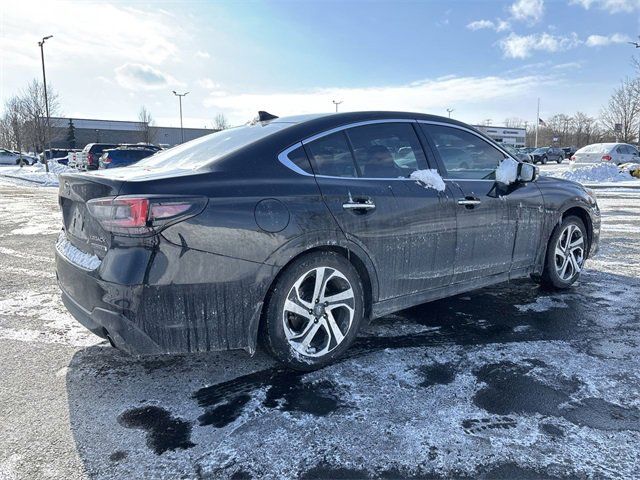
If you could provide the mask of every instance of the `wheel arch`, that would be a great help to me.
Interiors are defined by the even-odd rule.
[[[365,252],[360,249],[356,245],[339,243],[317,243],[309,246],[303,249],[299,249],[294,253],[289,255],[287,260],[278,266],[277,271],[269,283],[265,291],[264,299],[259,318],[259,324],[255,331],[256,335],[263,330],[267,303],[270,296],[276,283],[280,277],[292,263],[304,256],[317,252],[334,252],[342,256],[346,259],[353,265],[361,279],[364,294],[365,316],[365,322],[369,319],[372,313],[372,307],[374,300],[378,298],[378,283],[375,268],[371,260]]]
[[[575,216],[581,219],[587,231],[588,251],[590,254],[593,237],[593,223],[591,218],[588,212],[585,208],[578,206],[572,206],[563,211],[561,217],[561,221],[570,216]]]

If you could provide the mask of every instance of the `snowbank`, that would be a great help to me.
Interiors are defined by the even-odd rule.
[[[442,178],[439,174],[436,169],[427,169],[425,170],[417,170],[411,173],[410,178],[415,180],[426,188],[430,188],[434,189],[438,191],[444,191],[446,187],[444,182]]]
[[[501,162],[496,170],[496,181],[505,185],[509,185],[517,181],[518,173],[518,162],[511,158],[505,158]]]
[[[44,164],[40,163],[30,166],[18,167],[20,166],[4,168],[0,171],[0,175],[11,178],[28,181],[39,184],[43,186],[59,186],[58,178],[59,174],[67,172],[76,172],[76,170],[55,161],[48,161],[49,169],[46,173]]]
[[[582,183],[593,183],[616,182],[631,181],[636,180],[626,171],[621,171],[616,165],[609,163],[594,163],[596,164],[581,165],[573,164],[569,170],[558,175],[558,177]]]

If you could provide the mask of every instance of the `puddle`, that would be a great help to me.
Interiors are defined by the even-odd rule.
[[[146,442],[148,447],[159,455],[169,450],[188,449],[196,446],[190,441],[191,431],[191,423],[172,416],[168,411],[160,407],[154,406],[146,406],[128,410],[122,413],[118,418],[119,423],[127,428],[132,428],[145,430],[147,434]]]

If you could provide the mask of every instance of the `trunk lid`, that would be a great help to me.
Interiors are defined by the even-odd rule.
[[[110,233],[104,230],[96,219],[92,217],[87,208],[86,202],[95,198],[116,196],[122,187],[123,181],[119,180],[91,175],[70,173],[61,175],[59,179],[59,203],[62,213],[64,227],[67,239],[73,246],[85,253],[93,254],[102,259],[110,246],[111,238]]]

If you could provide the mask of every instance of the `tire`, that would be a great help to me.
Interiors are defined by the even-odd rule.
[[[267,351],[283,365],[296,370],[309,371],[324,367],[339,358],[354,341],[364,317],[364,299],[362,283],[357,271],[348,260],[334,252],[315,252],[303,256],[296,260],[280,274],[266,300],[260,331],[260,341]],[[337,297],[331,304],[330,297]],[[327,300],[323,303],[326,294]]]
[[[586,229],[582,220],[575,216],[568,216],[554,230],[549,240],[543,273],[540,280],[543,285],[557,289],[566,289],[572,286],[579,277],[586,258],[588,237]]]
[[[547,157],[542,157],[541,162],[544,165],[548,164],[547,163]]]
[[[563,160],[562,158],[558,158],[557,163],[560,164],[564,161]]]

